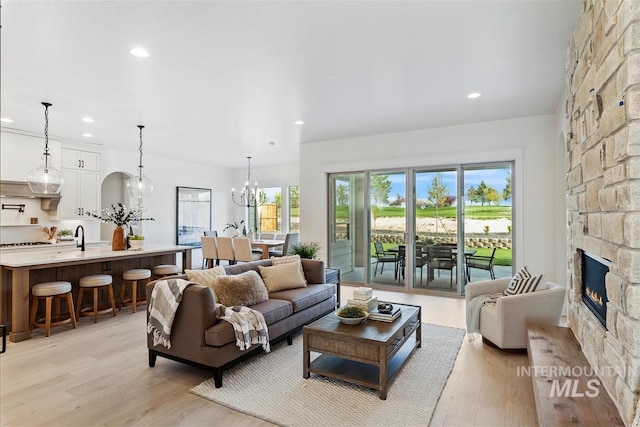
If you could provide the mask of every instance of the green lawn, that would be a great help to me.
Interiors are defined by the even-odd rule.
[[[472,219],[488,219],[511,218],[511,207],[507,206],[474,206],[472,207],[467,207],[465,213],[467,218]],[[433,217],[452,218],[456,218],[457,209],[454,205],[450,207],[441,208],[436,211],[436,208],[416,209],[416,216],[420,218]],[[405,207],[396,207],[387,206],[374,209],[376,217],[404,217],[406,213]],[[338,206],[336,210],[337,219],[343,221],[348,220],[348,208],[345,206]]]

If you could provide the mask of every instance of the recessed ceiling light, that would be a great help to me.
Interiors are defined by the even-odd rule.
[[[94,121],[95,120],[90,117],[86,117],[82,118],[82,121],[88,123],[93,123]]]
[[[300,120],[298,120],[294,122],[294,124],[299,125],[303,125],[304,123],[304,121]]]
[[[13,121],[13,120],[7,117],[2,117],[4,118],[0,118],[0,121],[3,122],[8,123],[12,123]]]
[[[137,57],[146,58],[150,56],[150,55],[145,49],[140,47],[138,47],[131,49],[130,52],[133,55]]]
[[[269,141],[268,144],[272,146],[276,145],[276,142],[274,141]]]
[[[82,136],[85,137],[90,138],[94,136],[90,133],[83,133]]]
[[[467,98],[472,99],[478,98],[482,95],[480,93],[476,92],[472,92],[467,95]]]

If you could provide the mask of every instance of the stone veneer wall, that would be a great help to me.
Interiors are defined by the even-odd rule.
[[[567,169],[569,264],[569,324],[592,367],[605,373],[601,377],[609,394],[616,403],[627,426],[638,422],[638,401],[640,390],[640,0],[586,0],[568,49],[566,70],[568,93],[567,112],[572,132],[567,137],[568,164]],[[582,302],[581,261],[578,249],[582,249],[612,261],[612,266],[606,278],[606,287],[609,300],[607,308],[607,332]]]

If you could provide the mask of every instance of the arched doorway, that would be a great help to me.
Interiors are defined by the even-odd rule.
[[[120,202],[127,206],[130,204],[130,198],[127,189],[126,184],[131,175],[125,172],[113,172],[105,177],[101,186],[101,209],[109,208],[113,204]],[[100,239],[103,240],[110,241],[113,235],[114,225],[110,223],[102,223],[100,227]]]

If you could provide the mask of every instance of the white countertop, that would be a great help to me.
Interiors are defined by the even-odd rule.
[[[188,249],[193,249],[189,246],[152,245],[148,244],[141,250],[136,250],[112,251],[110,246],[99,246],[87,247],[85,251],[64,249],[60,250],[51,249],[44,251],[25,251],[6,253],[0,253],[0,265],[8,267],[23,267],[62,263],[67,262],[76,263],[86,261],[92,261],[122,258],[133,258],[143,256],[150,254],[168,252],[181,252]]]
[[[5,253],[27,252],[36,251],[49,251],[74,250],[77,246],[74,239],[70,241],[62,241],[54,244],[32,245],[21,245],[2,247],[0,249],[0,254]],[[92,241],[85,243],[85,247],[104,245],[110,245],[110,241]]]

